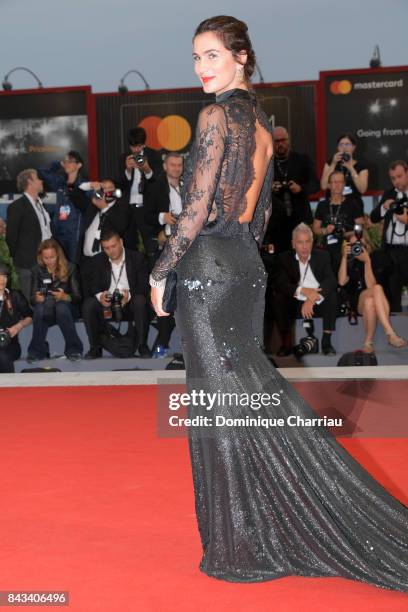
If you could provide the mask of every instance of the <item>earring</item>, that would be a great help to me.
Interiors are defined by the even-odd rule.
[[[236,73],[236,78],[238,82],[238,84],[240,84],[245,81],[244,71],[244,67],[242,66],[237,66]]]

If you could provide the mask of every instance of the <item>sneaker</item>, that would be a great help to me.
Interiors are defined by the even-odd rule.
[[[154,359],[162,359],[168,357],[168,355],[169,349],[164,347],[163,345],[157,345],[153,352],[152,357]]]
[[[67,355],[67,358],[72,362],[77,362],[82,360],[82,356],[81,353],[74,353]]]

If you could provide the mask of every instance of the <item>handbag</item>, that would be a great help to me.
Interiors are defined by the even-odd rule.
[[[134,356],[136,348],[136,338],[133,328],[130,324],[127,333],[123,334],[110,323],[105,323],[104,328],[99,337],[99,341],[102,347],[115,357],[120,358],[128,358]]]
[[[165,312],[172,314],[175,312],[177,305],[177,273],[173,270],[169,270],[171,271],[167,274],[165,287],[163,297],[162,307]]]

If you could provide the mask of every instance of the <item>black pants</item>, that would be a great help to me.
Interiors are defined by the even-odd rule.
[[[144,295],[132,295],[130,300],[123,309],[123,319],[134,324],[137,341],[137,346],[147,343],[147,339],[149,324],[146,299]],[[103,308],[99,301],[94,297],[90,297],[85,300],[82,311],[83,318],[91,349],[100,348],[99,337],[102,331],[104,322],[103,313]]]
[[[21,352],[21,348],[19,342],[14,338],[6,348],[0,348],[0,373],[15,373],[14,365],[14,361],[20,358]]]
[[[275,313],[275,317],[279,331],[282,337],[289,335],[291,324],[291,320],[298,318],[302,318],[301,311],[303,302],[291,297],[289,297],[281,293],[276,292],[273,299]],[[314,318],[318,317],[323,319],[323,330],[332,331],[335,329],[335,325],[337,310],[337,296],[336,291],[332,291],[325,298],[321,304],[314,306]]]
[[[386,276],[387,280],[387,291],[390,303],[390,308],[392,312],[401,312],[401,295],[403,286],[408,284],[408,247],[402,246],[390,246],[392,245],[386,247],[385,251],[387,258],[387,269],[388,271]]]

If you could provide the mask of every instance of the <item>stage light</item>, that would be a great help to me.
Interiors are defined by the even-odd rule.
[[[125,73],[121,79],[120,80],[118,88],[118,92],[121,94],[125,94],[129,91],[127,87],[124,82],[126,78],[129,74],[134,73],[138,75],[142,80],[145,86],[146,90],[150,89],[148,82],[140,71],[132,69]]]
[[[4,91],[8,91],[12,90],[13,86],[11,82],[9,80],[10,75],[14,72],[20,70],[25,71],[32,75],[35,79],[37,81],[38,87],[39,88],[43,88],[43,84],[42,83],[34,72],[29,69],[25,67],[16,67],[7,73],[4,78],[2,85]]]
[[[370,68],[377,68],[381,67],[381,62],[379,45],[376,45],[374,49],[372,57],[369,64]]]

